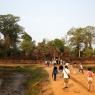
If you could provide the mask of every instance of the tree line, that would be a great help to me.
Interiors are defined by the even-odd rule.
[[[53,58],[59,57],[63,59],[63,58],[78,57],[91,57],[95,54],[94,49],[92,46],[94,44],[95,36],[95,27],[91,26],[87,26],[82,28],[74,28],[70,29],[67,33],[67,37],[65,38],[58,39],[58,38],[49,41],[45,39],[44,38],[42,42],[39,42],[36,46],[36,41],[34,41],[30,35],[25,31],[24,27],[20,26],[18,22],[20,21],[20,17],[12,15],[13,14],[8,14],[4,15],[0,15],[0,58],[21,58],[38,59],[47,59],[51,60]]]

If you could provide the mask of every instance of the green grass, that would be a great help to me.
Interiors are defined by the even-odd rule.
[[[41,82],[45,82],[46,80],[48,80],[48,73],[45,70],[43,70],[43,68],[37,67],[38,68],[32,69],[31,76],[27,82],[28,82],[29,90],[28,90],[28,94],[27,95],[38,95],[40,93],[41,86],[40,85],[35,85],[35,83],[37,83],[41,81]],[[35,86],[34,86],[35,85]]]

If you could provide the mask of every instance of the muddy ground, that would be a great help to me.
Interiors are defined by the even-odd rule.
[[[24,73],[10,71],[8,72],[9,71],[0,70],[0,95],[25,95],[26,89],[25,83],[26,83],[27,78]]]

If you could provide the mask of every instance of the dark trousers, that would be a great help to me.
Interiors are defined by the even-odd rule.
[[[56,74],[54,74],[54,76],[53,77],[55,81],[56,79]]]

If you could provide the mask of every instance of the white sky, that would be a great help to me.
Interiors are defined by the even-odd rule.
[[[30,34],[33,39],[34,40],[38,42],[43,40],[41,39],[45,38],[50,40],[52,39],[65,37],[66,34],[70,28],[75,27],[84,27],[88,25],[90,25],[94,26],[95,24],[95,0],[0,0],[0,14],[7,14],[9,13],[20,17],[21,18],[20,25],[24,27],[26,32]]]

